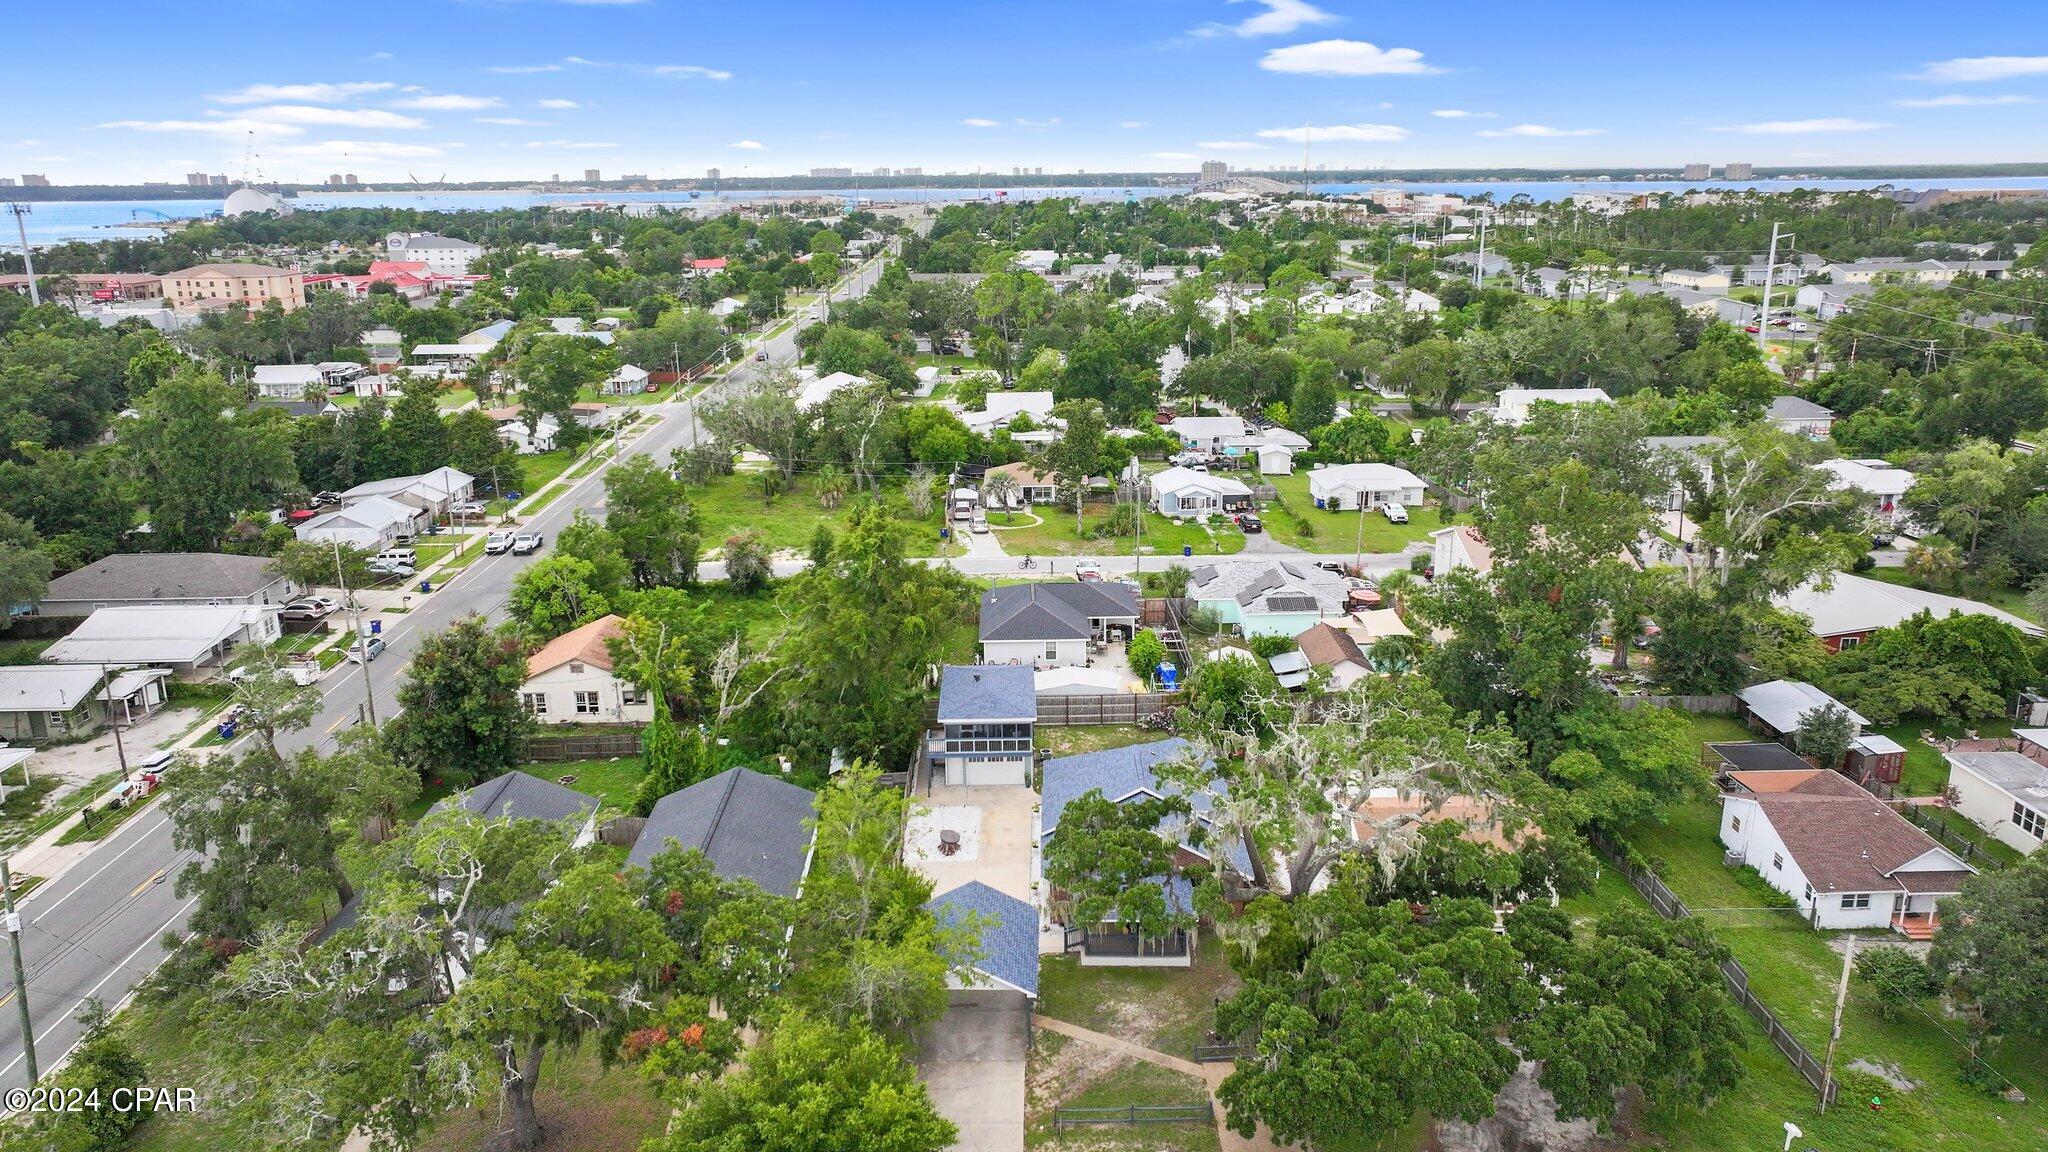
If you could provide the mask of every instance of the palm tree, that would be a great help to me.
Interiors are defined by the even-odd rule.
[[[1016,494],[1020,486],[1015,475],[1007,471],[995,470],[987,473],[983,479],[982,492],[984,502],[991,507],[999,509],[1007,507],[1009,499]]]

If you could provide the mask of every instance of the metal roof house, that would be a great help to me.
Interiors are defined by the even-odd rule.
[[[2020,752],[1949,753],[1946,758],[1950,766],[1949,790],[1955,798],[1953,810],[1973,821],[2003,843],[2023,854],[2036,851],[2048,836],[2048,766]]]
[[[51,645],[42,656],[47,661],[64,664],[103,664],[113,667],[157,666],[188,674],[224,663],[231,650],[242,644],[268,645],[281,635],[278,608],[254,605],[196,606],[146,606],[111,607],[97,610],[68,635]]]

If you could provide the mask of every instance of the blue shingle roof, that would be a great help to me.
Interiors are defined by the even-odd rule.
[[[941,723],[1007,720],[1036,721],[1036,694],[1033,668],[1022,665],[967,665],[944,667],[941,677],[938,718]]]
[[[981,931],[981,958],[973,967],[978,971],[1021,990],[1035,998],[1039,990],[1038,912],[1029,904],[975,880],[947,892],[926,903],[942,926],[955,926],[971,911],[984,919]]]
[[[1189,741],[1175,737],[1147,743],[1047,760],[1042,767],[1039,837],[1042,845],[1052,835],[1067,804],[1089,792],[1097,790],[1116,803],[1140,794],[1165,797],[1179,790],[1158,780],[1155,767],[1182,757],[1190,747]],[[1249,862],[1241,845],[1233,841],[1223,846],[1225,860],[1242,875],[1249,875]],[[1204,822],[1211,807],[1211,797],[1205,791],[1189,798],[1195,819]],[[1213,849],[1192,849],[1212,858]]]

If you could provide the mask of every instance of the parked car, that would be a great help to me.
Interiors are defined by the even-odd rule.
[[[977,512],[970,521],[970,531],[977,534],[987,534],[990,530],[989,522],[985,514]]]
[[[1081,561],[1076,564],[1075,573],[1077,580],[1085,582],[1092,582],[1101,581],[1104,577],[1102,567],[1095,561]]]
[[[314,620],[326,617],[339,609],[339,604],[331,598],[323,597],[308,597],[288,604],[281,612],[281,618],[287,620]]]
[[[171,750],[158,750],[139,760],[134,765],[134,770],[139,773],[160,773],[167,769],[176,759],[177,753]]]
[[[365,662],[365,657],[372,661],[386,649],[386,642],[380,636],[370,636],[355,644],[351,645],[346,656],[347,661],[360,664]]]
[[[537,551],[544,546],[544,536],[536,532],[521,532],[514,536],[511,547],[511,552],[516,555],[526,555]]]
[[[1258,516],[1250,513],[1241,513],[1232,518],[1240,530],[1246,533],[1260,533],[1263,528],[1262,522]]]
[[[465,501],[453,505],[450,510],[451,515],[458,517],[471,517],[485,515],[486,508],[485,503],[478,501]]]
[[[413,565],[401,562],[390,562],[380,563],[373,560],[368,566],[368,570],[374,575],[379,577],[403,579],[411,577],[417,572]]]
[[[488,534],[484,547],[485,555],[497,555],[508,551],[513,547],[514,534],[508,531],[495,531]]]
[[[391,548],[377,554],[370,562],[373,566],[380,564],[399,564],[412,565],[416,564],[417,558],[416,551],[411,548]]]
[[[517,490],[508,490],[500,493],[500,497],[508,501],[515,502],[523,498],[524,492]]]
[[[1405,506],[1399,503],[1388,503],[1382,505],[1380,509],[1382,513],[1390,523],[1399,524],[1409,524],[1409,514]]]
[[[1809,325],[1803,321],[1792,321],[1787,326],[1788,331],[1794,333],[1805,333],[1810,330]]]
[[[765,350],[755,352],[754,361],[764,362],[769,359],[768,354]]]
[[[1743,331],[1748,334],[1758,334],[1761,330],[1759,325],[1753,323],[1745,326]]]

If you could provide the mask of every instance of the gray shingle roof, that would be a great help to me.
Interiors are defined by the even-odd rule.
[[[961,722],[1011,720],[1036,720],[1036,695],[1033,668],[1022,665],[954,665],[942,669],[938,717],[939,722]]]
[[[984,641],[1084,639],[1091,635],[1090,618],[1135,618],[1139,615],[1136,591],[1122,582],[1071,582],[1037,583],[996,587],[983,595],[980,606],[980,639]]]
[[[974,969],[1036,998],[1039,988],[1038,912],[1031,905],[974,880],[934,898],[924,906],[932,911],[942,926],[952,927],[960,923],[968,912],[979,915],[984,921],[980,934],[981,956]]]
[[[1766,418],[1809,420],[1828,419],[1834,416],[1833,410],[1798,396],[1780,395],[1772,399],[1765,412]]]
[[[436,812],[458,807],[485,818],[529,819],[552,822],[581,818],[597,806],[595,798],[558,783],[514,770],[466,790],[448,796],[432,807]]]
[[[751,879],[772,894],[795,896],[805,873],[814,832],[809,825],[814,794],[783,780],[744,768],[734,768],[659,799],[628,856],[628,865],[644,867],[673,840],[683,848],[701,851],[721,877]]]
[[[60,601],[120,600],[160,598],[238,598],[252,595],[283,577],[273,568],[271,558],[217,553],[151,553],[110,555],[51,581],[44,599]]]

